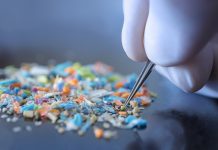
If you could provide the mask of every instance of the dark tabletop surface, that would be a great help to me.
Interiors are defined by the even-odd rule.
[[[125,74],[133,72],[139,72],[143,64],[134,63],[128,59],[122,49],[120,38],[123,17],[122,14],[122,1],[112,0],[94,0],[90,1],[84,0],[65,0],[61,1],[55,0],[46,0],[32,1],[24,0],[20,1],[14,0],[12,4],[11,1],[0,1],[0,66],[11,65],[18,65],[23,62],[37,62],[43,65],[49,61],[61,62],[66,60],[79,61],[84,64],[91,63],[99,60],[113,66],[117,72]],[[145,109],[143,116],[148,120],[148,126],[146,130],[136,132],[125,130],[119,130],[117,139],[108,141],[95,139],[91,130],[83,137],[79,137],[76,133],[70,132],[63,135],[58,134],[54,128],[54,125],[47,123],[39,127],[34,127],[32,132],[23,131],[15,134],[11,131],[13,127],[19,125],[23,127],[28,124],[33,125],[33,123],[21,121],[15,124],[6,122],[0,118],[0,150],[82,150],[86,149],[113,150],[133,149],[162,150],[218,150],[218,100],[208,98],[193,94],[187,94],[178,89],[167,80],[154,71],[146,82],[150,89],[158,94],[158,97],[153,104]]]
[[[143,116],[148,120],[148,126],[146,130],[139,131],[121,130],[118,131],[118,138],[108,141],[95,139],[91,129],[85,136],[81,137],[71,131],[63,135],[57,133],[52,124],[46,123],[39,127],[34,127],[31,122],[25,122],[21,121],[17,123],[8,123],[1,119],[0,122],[0,150],[41,150],[46,149],[57,150],[66,149],[64,150],[81,149],[79,150],[88,149],[93,150],[97,149],[112,150],[120,150],[125,149],[134,150],[138,149],[161,150],[181,150],[185,149],[198,150],[218,150],[218,101],[214,99],[211,99],[196,95],[187,94],[182,92],[176,88],[167,81],[154,72],[151,76],[147,83],[150,88],[155,92],[158,93],[158,97],[153,104],[145,109]],[[12,132],[12,127],[19,125],[23,127],[28,124],[33,126],[33,131],[31,132],[24,131],[17,133]]]

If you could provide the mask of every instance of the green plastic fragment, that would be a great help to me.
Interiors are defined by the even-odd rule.
[[[24,93],[29,96],[31,95],[31,91],[27,90],[23,90]]]
[[[126,107],[122,105],[120,108],[121,111],[125,111],[126,109]]]
[[[77,62],[73,64],[72,68],[76,70],[77,70],[83,66],[78,62]]]
[[[157,94],[153,92],[149,91],[150,96],[156,98],[157,96]]]
[[[83,78],[87,78],[92,80],[96,77],[95,76],[91,71],[89,68],[85,67],[80,67],[82,68],[78,69],[78,72]]]
[[[118,75],[111,75],[113,76],[109,76],[108,79],[109,82],[115,82],[121,79],[122,78]]]
[[[48,79],[45,75],[41,75],[37,77],[37,81],[40,83],[44,84],[48,83]]]

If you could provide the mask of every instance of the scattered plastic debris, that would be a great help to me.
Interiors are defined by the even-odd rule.
[[[21,118],[32,120],[35,126],[40,126],[44,122],[49,121],[54,124],[57,132],[62,134],[67,131],[76,131],[80,135],[84,135],[92,127],[95,137],[99,139],[102,138],[109,139],[117,136],[116,128],[127,129],[145,129],[147,125],[147,121],[140,116],[141,111],[152,103],[152,98],[156,94],[151,92],[144,86],[138,92],[130,103],[128,107],[124,107],[123,104],[134,84],[137,76],[135,75],[130,75],[125,77],[113,72],[111,67],[102,63],[99,63],[83,66],[79,63],[66,62],[55,66],[42,66],[35,64],[23,64],[20,68],[8,67],[1,69],[0,84],[0,106],[1,118],[6,120],[6,122],[16,122]],[[12,131],[16,133],[22,130],[20,126],[15,126]],[[29,132],[32,131],[32,127],[26,124],[25,130]]]

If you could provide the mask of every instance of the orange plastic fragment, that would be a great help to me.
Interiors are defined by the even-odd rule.
[[[20,112],[20,106],[19,102],[15,101],[13,104],[13,109],[16,114],[19,114]]]
[[[51,109],[50,112],[55,115],[58,116],[60,113],[61,112],[57,109]]]
[[[118,114],[122,116],[127,116],[127,112],[125,111],[119,111]]]
[[[116,89],[123,87],[124,83],[122,82],[118,82],[115,84],[115,88],[118,88]]]
[[[122,93],[118,92],[114,92],[113,95],[116,96],[120,97]]]
[[[103,133],[104,133],[103,129],[99,128],[95,128],[94,131],[95,137],[98,138],[98,139],[103,137]]]
[[[62,95],[61,100],[61,101],[66,102],[68,99],[66,95]]]
[[[1,94],[0,99],[0,100],[5,98],[9,97],[9,94]]]
[[[15,83],[14,83],[10,86],[13,87],[21,87],[21,83],[19,82]]]
[[[43,108],[41,108],[37,110],[37,111],[41,117],[45,117],[48,112],[49,111]]]
[[[22,64],[21,69],[26,70],[30,70],[30,68],[31,68],[29,64]]]
[[[75,98],[75,102],[80,103],[84,101],[85,99],[86,98],[82,95],[80,95],[76,100]]]
[[[145,95],[143,93],[139,92],[137,92],[134,97],[139,97]]]
[[[118,100],[114,100],[116,101],[112,101],[116,104],[114,105],[121,106],[122,104],[122,102]]]
[[[39,99],[43,96],[40,94],[36,94],[34,97],[34,99]]]
[[[38,91],[40,91],[49,92],[49,88],[45,87],[36,87]]]
[[[71,84],[73,86],[77,86],[78,85],[78,81],[75,77],[74,79],[70,80],[69,84]]]
[[[126,99],[127,97],[128,99],[129,94],[130,93],[126,92],[122,94],[121,97]]]
[[[141,100],[141,104],[142,106],[146,106],[150,105],[150,102],[146,100]]]
[[[69,67],[64,70],[66,73],[73,74],[75,73],[75,70],[71,67]]]
[[[70,87],[68,86],[64,86],[63,91],[62,91],[64,95],[69,95],[71,91]]]

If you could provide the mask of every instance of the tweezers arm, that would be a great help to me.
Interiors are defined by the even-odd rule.
[[[126,100],[124,105],[127,106],[130,101],[134,96],[139,89],[142,85],[144,82],[148,77],[152,71],[152,69],[155,65],[154,63],[149,60],[148,60],[145,66],[139,76],[136,82],[133,87],[133,88],[130,93],[130,94]]]

